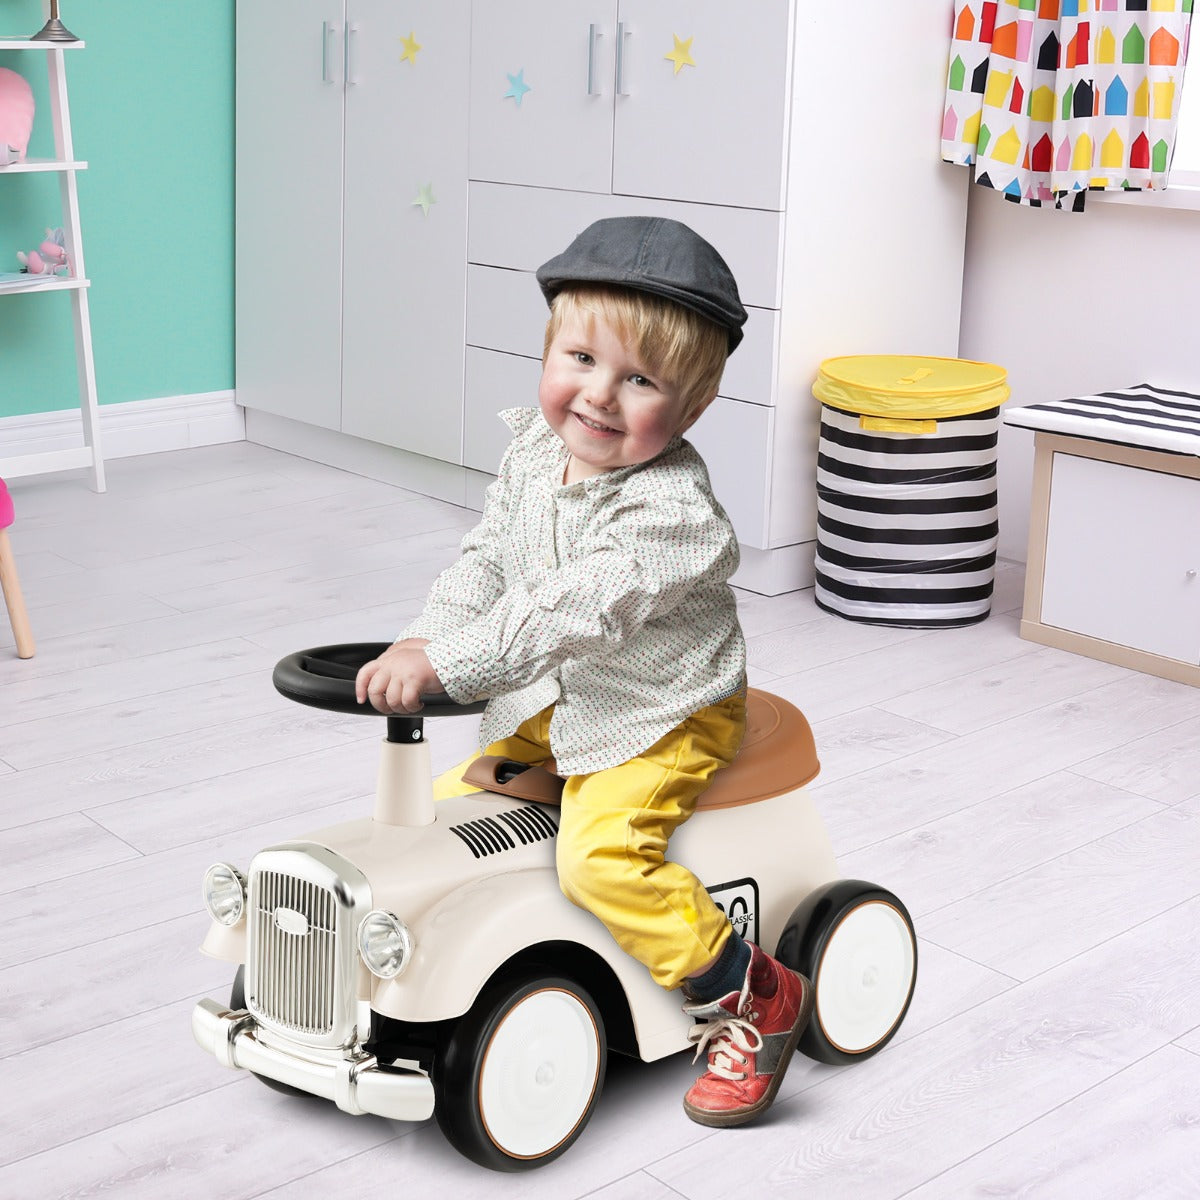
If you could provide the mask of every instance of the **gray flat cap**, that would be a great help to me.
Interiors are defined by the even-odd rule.
[[[727,331],[730,354],[743,338],[742,327],[749,316],[741,303],[734,277],[717,250],[686,225],[667,218],[636,216],[601,219],[584,229],[564,251],[542,265],[535,274],[548,303],[563,288],[573,283],[603,283],[633,288],[669,299],[706,317]]]

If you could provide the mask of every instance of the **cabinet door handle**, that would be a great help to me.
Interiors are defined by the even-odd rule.
[[[344,42],[344,77],[347,85],[355,85],[359,81],[353,76],[352,63],[352,42],[358,32],[358,26],[347,24]]]
[[[626,28],[624,22],[618,22],[617,29],[616,66],[615,81],[615,91],[618,96],[625,96],[629,94],[624,88],[624,53],[625,39],[629,31]]]
[[[597,27],[594,23],[589,25],[587,75],[587,95],[594,95],[598,94],[595,88],[595,55],[597,38],[602,35],[597,32]]]
[[[336,27],[327,20],[322,22],[321,68],[322,72],[321,78],[323,83],[330,83],[334,82],[329,70],[330,56],[330,40],[336,33]]]

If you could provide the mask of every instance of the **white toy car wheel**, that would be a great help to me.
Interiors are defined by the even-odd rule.
[[[604,1023],[595,1002],[581,986],[563,977],[527,974],[491,985],[457,1024],[434,1064],[435,1115],[447,1139],[462,1153],[483,1166],[502,1171],[517,1171],[542,1166],[562,1154],[578,1137],[592,1115],[600,1094],[608,1059]]]
[[[915,987],[917,964],[916,936],[910,916],[901,901],[890,892],[861,880],[840,880],[817,890],[798,906],[780,939],[777,958],[812,979],[816,995],[812,1020],[799,1041],[798,1050],[819,1061],[838,1065],[860,1061],[878,1052],[894,1036],[906,1015]]]

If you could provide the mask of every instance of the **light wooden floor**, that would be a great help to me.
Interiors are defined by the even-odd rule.
[[[743,596],[753,680],[797,702],[812,720],[825,770],[814,789],[845,873],[889,885],[911,908],[921,939],[920,982],[899,1038],[876,1058],[845,1070],[796,1059],[769,1119],[740,1131],[708,1131],[686,1120],[679,1101],[693,1070],[686,1058],[616,1069],[585,1138],[554,1166],[518,1177],[484,1172],[450,1152],[436,1127],[345,1116],[323,1103],[290,1101],[208,1059],[191,1041],[188,1012],[200,996],[228,997],[229,969],[196,952],[204,930],[199,877],[216,857],[245,862],[259,846],[365,810],[375,770],[375,724],[296,707],[271,690],[269,669],[281,654],[320,642],[388,639],[413,611],[474,514],[253,445],[236,444],[112,462],[105,496],[70,477],[13,483],[18,519],[11,532],[39,646],[36,659],[18,662],[6,623],[0,631],[0,969],[0,1197],[155,1198],[426,1196],[625,1200],[742,1198],[1193,1197],[1200,1185],[1200,692],[1019,640],[1020,568],[1001,566],[992,618],[969,630],[926,632],[864,628],[818,612],[808,591],[778,598]],[[436,767],[470,745],[472,720],[456,717],[434,727]]]

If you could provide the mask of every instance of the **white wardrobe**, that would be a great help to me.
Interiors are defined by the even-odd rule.
[[[740,584],[769,594],[809,585],[812,575],[818,406],[809,389],[823,357],[852,353],[957,354],[966,208],[966,176],[941,162],[939,136],[951,5],[944,0],[865,6],[760,0],[736,8],[720,0],[238,0],[237,389],[252,439],[357,468],[457,502],[477,503],[506,443],[499,409],[535,402],[545,309],[532,272],[592,219],[648,212],[682,219],[715,244],[730,263],[751,316],[743,344],[730,360],[721,395],[692,432],[744,547]]]

